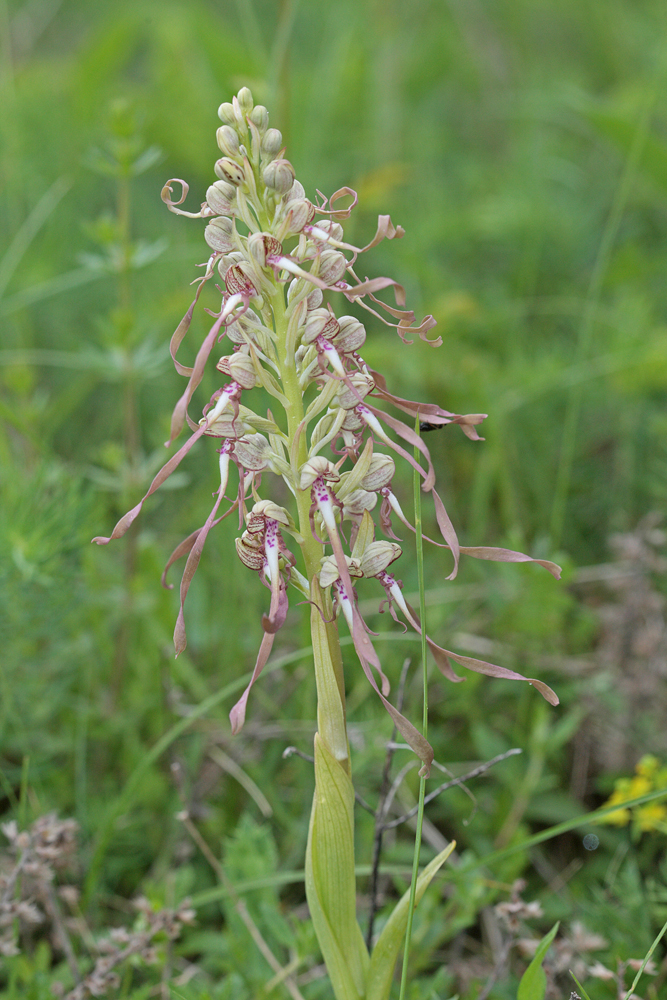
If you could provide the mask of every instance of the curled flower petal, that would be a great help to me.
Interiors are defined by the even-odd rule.
[[[349,218],[351,213],[358,201],[358,196],[356,191],[349,187],[342,187],[332,194],[328,200],[319,190],[317,193],[323,200],[321,205],[315,205],[316,213],[328,215],[335,220],[344,220]],[[352,197],[352,202],[346,209],[333,209],[334,202],[348,195]],[[327,202],[330,206],[330,210],[326,209]]]
[[[442,653],[445,660],[451,659],[460,665],[475,672],[498,678],[524,681],[531,685],[553,706],[558,706],[559,698],[551,688],[541,680],[524,676],[518,672],[481,660],[451,652],[440,648],[441,656],[435,660],[441,671]]]
[[[166,182],[161,191],[161,199],[172,213],[192,218],[201,218],[204,214],[203,209],[196,213],[187,212],[176,207],[183,203],[189,191],[189,186],[185,181],[178,178],[172,178]],[[170,199],[173,192],[171,185],[174,183],[180,184],[182,190],[181,197],[175,202]]]
[[[485,440],[476,433],[475,426],[486,420],[487,414],[455,414],[443,409],[436,404],[425,403],[418,401],[413,401],[399,397],[388,391],[384,377],[376,371],[369,370],[369,374],[375,383],[374,396],[389,402],[404,412],[421,419],[427,418],[427,422],[436,426],[445,425],[449,423],[459,424],[466,435],[474,440]]]
[[[430,768],[435,754],[430,744],[417,728],[392,705],[380,690],[370,667],[363,657],[360,657],[362,668],[371,685],[380,698],[385,708],[391,717],[400,733],[411,748],[422,761],[422,767],[419,772],[420,776],[428,777],[430,773]]]
[[[248,698],[254,684],[260,675],[270,655],[275,637],[275,633],[271,632],[264,633],[251,679],[241,697],[229,713],[232,735],[236,735],[244,725]]]
[[[175,626],[173,639],[176,657],[187,647],[187,641],[184,617],[184,606],[189,588],[200,561],[202,552],[209,532],[216,520],[216,515],[223,497],[223,490],[220,489],[214,505],[204,525],[197,534],[197,537],[189,553],[181,581],[180,590],[180,606]]]
[[[189,403],[204,374],[206,362],[215,344],[222,327],[231,321],[230,317],[238,318],[237,308],[241,307],[243,312],[247,310],[248,302],[247,297],[239,294],[229,297],[223,309],[204,340],[197,354],[187,387],[174,408],[172,415],[170,435],[167,445],[171,444],[180,433],[185,423]]]
[[[178,466],[197,440],[204,434],[207,425],[202,425],[193,434],[162,468],[154,478],[147,492],[139,503],[122,517],[117,523],[113,530],[112,535],[108,537],[96,536],[92,541],[98,544],[105,544],[124,535],[140,512],[146,499],[154,493]]]
[[[170,343],[170,354],[175,367],[178,373],[187,377],[191,376],[193,372],[193,368],[182,365],[177,359],[176,355],[181,344],[190,327],[192,316],[200,294],[205,282],[208,278],[204,277],[200,282],[195,297],[188,310],[173,334]]]
[[[513,563],[532,562],[542,566],[558,581],[561,577],[561,567],[549,560],[534,558],[520,552],[503,548],[479,546],[481,547],[460,547],[460,553],[479,559]]]
[[[421,490],[428,491],[433,488],[435,481],[435,474],[428,449],[417,434],[401,422],[369,405],[367,400],[355,410],[379,437],[382,441],[399,454],[418,472],[424,481]],[[390,438],[380,424],[380,419],[386,423],[402,437],[415,446],[426,457],[428,465],[428,471],[424,470],[408,452]]]

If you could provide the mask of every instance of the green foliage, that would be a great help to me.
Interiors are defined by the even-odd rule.
[[[565,586],[533,567],[463,565],[458,581],[445,582],[451,566],[443,552],[425,552],[429,623],[435,640],[551,681],[562,699],[557,711],[538,705],[535,692],[473,676],[457,686],[430,679],[430,729],[437,756],[455,774],[514,746],[524,749],[463,789],[453,788],[427,807],[435,856],[438,834],[459,843],[455,883],[436,881],[415,914],[408,997],[475,1000],[490,970],[457,979],[446,967],[459,954],[486,956],[481,920],[520,874],[530,881],[525,897],[541,899],[545,926],[578,920],[609,941],[595,957],[607,965],[643,954],[665,917],[667,873],[651,830],[634,844],[624,828],[597,826],[598,850],[584,849],[581,830],[506,856],[488,873],[478,860],[599,805],[617,777],[585,772],[585,758],[601,731],[623,733],[625,709],[613,687],[591,702],[604,681],[598,668],[577,675],[576,665],[594,657],[606,592],[595,589],[583,605],[578,568],[608,561],[609,533],[628,530],[667,499],[665,124],[661,2],[446,4],[342,0],[332,7],[251,2],[125,2],[27,4],[10,0],[0,88],[0,491],[0,760],[3,822],[21,811],[26,822],[50,809],[78,817],[84,846],[78,883],[93,861],[91,932],[127,920],[118,903],[141,892],[163,902],[218,889],[217,878],[176,819],[184,795],[199,828],[234,883],[302,869],[312,777],[308,763],[281,755],[288,743],[311,752],[315,697],[307,659],[285,662],[256,694],[246,734],[231,742],[222,690],[252,670],[264,598],[233,554],[234,523],[221,523],[188,597],[189,647],[175,662],[170,647],[178,593],[159,589],[159,574],[172,548],[205,520],[214,478],[205,448],[188,458],[171,492],[150,499],[134,537],[112,552],[88,547],[143,492],[161,460],[171,407],[183,388],[168,359],[167,341],[190,302],[192,281],[205,254],[200,228],[167,216],[158,193],[169,176],[188,176],[196,205],[210,182],[217,105],[245,83],[270,108],[310,194],[350,184],[361,192],[354,241],[373,234],[377,212],[390,212],[407,236],[373,252],[377,274],[396,273],[415,308],[435,314],[446,344],[439,352],[395,342],[379,325],[369,326],[368,355],[401,396],[431,399],[456,412],[489,412],[481,445],[449,428],[428,436],[444,497],[464,543],[524,547],[536,556],[555,556],[548,538],[568,400],[581,391],[562,541]],[[195,1000],[254,999],[273,975],[229,898],[206,906],[176,947],[170,995]],[[321,959],[303,914],[303,886],[293,881],[244,894],[249,911],[283,964],[299,959],[297,975],[307,976]],[[376,711],[364,679],[349,668],[347,679],[355,785],[374,806],[390,724]],[[0,972],[2,996],[41,999],[70,974],[44,926]],[[589,336],[579,348],[603,234],[629,164],[630,174],[619,223],[600,267]],[[417,644],[399,637],[377,643],[394,690],[404,656],[417,657]],[[214,748],[222,748],[265,794],[273,814],[266,817],[243,784],[215,762]],[[383,847],[383,863],[405,873],[411,858],[410,834],[401,831]],[[134,969],[119,995],[137,999],[160,984],[161,971]],[[524,965],[514,958],[507,980],[491,987],[490,1000],[512,1000]],[[625,775],[645,752],[665,759],[658,730],[630,750]],[[372,820],[358,816],[357,863],[370,864]],[[407,882],[394,873],[377,923],[380,931]],[[295,614],[278,655],[307,644]],[[406,809],[416,802],[417,780],[409,774],[399,795]],[[316,977],[300,987],[306,1000],[327,996]],[[416,719],[419,697],[409,679],[405,709]],[[607,984],[583,982],[593,997],[610,995]],[[170,764],[181,766],[183,789],[174,786]],[[407,508],[410,483],[396,484]],[[385,615],[372,626],[389,632]]]
[[[549,948],[557,933],[559,926],[558,921],[539,943],[534,957],[521,979],[517,995],[517,1000],[544,1000],[547,986],[547,979],[542,964]]]

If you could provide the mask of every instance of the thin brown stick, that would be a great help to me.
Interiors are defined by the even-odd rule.
[[[394,751],[394,746],[397,730],[395,725],[387,747],[377,810],[373,811],[366,803],[362,803],[364,808],[375,814],[375,823],[371,872],[371,880],[369,890],[369,914],[366,938],[366,944],[369,951],[371,950],[375,918],[378,907],[378,888],[380,860],[384,830],[385,807],[390,789],[390,774]],[[398,712],[402,711],[402,706],[407,672],[411,661],[407,658],[403,664],[399,684],[397,702]]]
[[[443,792],[454,786],[458,786],[484,773],[496,764],[509,757],[522,753],[522,750],[518,748],[513,748],[480,765],[464,775],[444,783],[424,798],[425,804],[432,801]],[[384,826],[384,830],[392,829],[400,825],[416,815],[418,811],[418,806],[414,806],[411,810],[399,817],[388,822]]]

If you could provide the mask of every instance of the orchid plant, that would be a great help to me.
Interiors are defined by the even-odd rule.
[[[402,552],[394,525],[415,531],[392,489],[396,458],[408,463],[420,477],[422,491],[432,497],[441,540],[428,540],[448,550],[454,563],[447,579],[455,578],[461,556],[509,562],[537,562],[558,578],[558,566],[505,548],[462,547],[435,485],[434,464],[416,427],[455,424],[472,440],[480,440],[477,429],[485,414],[454,414],[437,405],[397,397],[362,357],[367,330],[355,315],[337,315],[329,299],[354,304],[389,326],[409,345],[415,335],[435,349],[442,340],[427,337],[435,322],[431,315],[418,322],[405,305],[404,288],[388,277],[360,280],[355,271],[357,258],[383,241],[405,235],[387,216],[380,216],[375,235],[364,248],[345,242],[343,227],[358,199],[348,187],[310,201],[285,155],[281,132],[269,126],[269,115],[245,87],[219,110],[217,175],[197,213],[181,209],[189,189],[184,180],[169,180],[161,195],[171,213],[208,221],[203,234],[210,251],[190,306],[171,339],[170,352],[177,370],[188,382],[173,411],[169,447],[187,425],[191,434],[155,477],[143,499],[119,520],[110,536],[93,539],[101,545],[125,535],[146,501],[167,479],[201,438],[215,440],[221,480],[207,521],[177,546],[164,569],[186,556],[174,640],[177,656],[186,646],[184,604],[210,531],[235,511],[239,517],[238,558],[270,591],[258,654],[249,684],[230,713],[233,734],[242,730],[250,692],[268,660],[278,631],[286,621],[290,593],[308,601],[318,702],[315,742],[315,787],[306,860],[306,889],[310,912],[337,1000],[386,1000],[408,915],[408,895],[401,899],[370,954],[356,919],[353,820],[354,797],[346,723],[345,686],[337,620],[343,617],[362,670],[408,745],[421,760],[421,774],[427,777],[434,756],[429,742],[390,700],[390,685],[358,607],[355,584],[361,577],[378,581],[393,617],[421,633],[420,618],[405,599],[393,569]],[[529,682],[554,706],[559,699],[543,681],[443,648],[424,636],[439,670],[451,682],[462,680],[453,665],[495,677]],[[217,274],[222,281],[220,306],[190,368],[177,358],[202,290]],[[230,348],[215,364],[225,381],[213,394],[196,422],[188,409],[213,351],[221,341]],[[415,888],[417,901],[452,848],[452,844],[424,870]],[[248,398],[259,385],[275,400],[274,411],[255,413]],[[272,477],[281,477],[294,500],[290,510],[270,498]],[[388,406],[409,417],[409,424],[386,411]],[[393,305],[377,297],[386,289],[393,295]]]

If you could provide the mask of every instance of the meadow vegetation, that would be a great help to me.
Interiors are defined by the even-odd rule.
[[[341,0],[323,6],[287,0],[6,2],[0,4],[5,49],[0,68],[0,607],[0,817],[7,826],[2,868],[0,995],[11,999],[98,995],[214,1000],[329,996],[314,933],[305,919],[303,868],[313,768],[287,747],[312,754],[315,691],[302,608],[292,608],[240,735],[231,737],[228,713],[254,664],[266,596],[234,554],[234,518],[217,528],[188,595],[188,648],[174,660],[172,640],[178,593],[160,588],[161,571],[175,544],[207,519],[218,470],[194,449],[115,549],[92,546],[143,493],[164,459],[170,414],[183,386],[169,359],[168,340],[192,298],[189,286],[206,254],[202,226],[171,217],[158,197],[167,177],[186,177],[197,205],[214,178],[216,107],[245,85],[268,107],[309,197],[350,184],[360,195],[345,238],[363,246],[375,233],[378,213],[388,213],[407,235],[374,248],[363,267],[399,279],[416,314],[434,313],[444,346],[402,345],[391,330],[369,322],[364,355],[400,396],[434,402],[456,413],[488,413],[479,443],[447,427],[427,437],[443,496],[463,544],[508,546],[564,565],[560,584],[537,566],[468,562],[452,583],[447,552],[425,552],[428,632],[443,645],[544,679],[561,697],[555,709],[528,686],[473,675],[457,686],[431,675],[429,737],[446,774],[434,773],[428,789],[518,747],[481,776],[444,792],[426,807],[424,863],[455,838],[457,854],[415,911],[409,992],[411,1000],[511,1000],[540,938],[561,921],[546,963],[548,997],[570,997],[572,969],[593,1000],[624,998],[641,960],[667,917],[666,807],[659,797],[600,826],[576,822],[594,808],[665,790],[667,754],[665,583],[667,474],[667,117],[664,9],[659,0],[502,0],[498,2]],[[346,680],[355,787],[374,810],[381,792],[391,724],[350,655]],[[408,658],[403,711],[420,717],[419,640],[378,614],[371,592],[362,603],[394,690]],[[410,821],[384,833],[378,889],[378,929],[409,881],[413,833]],[[359,920],[367,920],[374,835],[373,817],[358,809]],[[659,947],[635,992],[654,1000],[667,988]],[[417,768],[397,787],[391,819],[415,806]],[[416,604],[417,573],[404,536],[403,583]],[[408,509],[412,487],[409,475],[394,486]],[[200,390],[202,403],[216,387],[209,371]],[[192,321],[196,339],[207,329],[204,311]],[[396,749],[392,777],[411,756]]]

